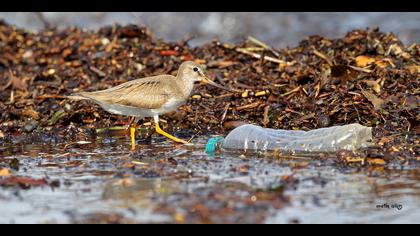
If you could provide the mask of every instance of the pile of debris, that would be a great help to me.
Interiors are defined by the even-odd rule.
[[[32,136],[31,142],[35,142],[37,137],[51,141],[86,138],[95,136],[96,129],[115,126],[127,119],[105,112],[98,106],[86,101],[76,102],[68,100],[64,96],[81,91],[91,91],[105,89],[133,79],[159,74],[176,74],[178,67],[183,61],[192,60],[205,66],[209,77],[222,85],[241,91],[232,93],[208,86],[199,86],[186,104],[175,112],[162,116],[164,129],[170,132],[185,131],[190,135],[198,133],[225,133],[241,122],[252,123],[271,128],[310,130],[316,128],[353,123],[374,127],[375,139],[383,151],[405,160],[418,154],[419,112],[419,98],[420,46],[416,44],[405,46],[394,34],[381,32],[377,29],[355,30],[338,39],[330,39],[319,36],[311,36],[304,40],[295,48],[275,49],[252,37],[240,44],[232,45],[214,41],[199,47],[192,48],[188,46],[188,40],[169,43],[154,38],[148,29],[133,25],[123,26],[115,25],[102,28],[95,32],[72,27],[62,30],[52,28],[34,33],[0,22],[0,129],[0,142],[9,142],[20,137]],[[149,119],[144,119],[144,127],[152,129]]]

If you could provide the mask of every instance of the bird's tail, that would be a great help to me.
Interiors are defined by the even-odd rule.
[[[86,96],[86,94],[82,92],[83,93],[78,93],[70,95],[71,96],[65,96],[69,99],[76,100],[83,100],[90,99],[90,98]]]

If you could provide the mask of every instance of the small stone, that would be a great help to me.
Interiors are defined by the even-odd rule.
[[[246,90],[242,93],[242,98],[247,98],[249,96],[249,92],[250,91]]]
[[[329,127],[331,124],[331,120],[329,116],[323,115],[319,115],[317,119],[318,125],[320,127]]]
[[[55,69],[49,69],[47,73],[49,74],[47,75],[51,75],[55,74]]]
[[[135,63],[135,67],[138,73],[139,72],[141,71],[146,68],[145,67],[143,64],[139,63]]]
[[[34,120],[31,120],[29,121],[24,125],[23,130],[25,132],[31,132],[38,127],[38,121]]]
[[[106,46],[107,45],[111,42],[110,41],[108,38],[102,38],[101,41],[102,45]]]
[[[25,52],[22,56],[23,59],[27,59],[32,57],[33,53],[32,50],[27,50],[29,51],[25,51]]]
[[[64,109],[67,111],[71,111],[72,110],[72,106],[70,104],[66,103],[64,106]]]

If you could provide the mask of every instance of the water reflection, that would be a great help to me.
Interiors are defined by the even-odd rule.
[[[1,223],[85,222],[88,216],[103,217],[113,213],[129,222],[249,222],[284,223],[293,222],[314,223],[329,222],[340,223],[365,222],[385,223],[416,222],[420,218],[420,214],[417,210],[420,206],[420,171],[416,166],[393,169],[385,167],[367,167],[362,169],[337,167],[329,158],[297,157],[286,157],[275,159],[262,155],[242,155],[230,153],[213,156],[206,156],[204,148],[207,138],[195,140],[196,146],[175,145],[165,140],[140,143],[138,152],[134,153],[128,151],[128,139],[116,139],[112,142],[98,141],[81,145],[71,145],[64,149],[62,145],[5,145],[1,147],[0,163],[3,167],[13,158],[19,159],[19,170],[12,170],[12,175],[60,181],[59,187],[33,187],[25,191],[19,187],[1,187],[0,196],[0,204],[2,211],[0,218]],[[238,214],[250,216],[240,218]],[[398,209],[392,205],[403,207]],[[246,214],[251,211],[255,214]]]

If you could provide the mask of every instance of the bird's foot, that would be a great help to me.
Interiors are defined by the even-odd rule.
[[[186,144],[190,144],[189,142],[178,138],[171,135],[161,129],[158,123],[156,123],[155,129],[156,127],[156,132],[174,141],[178,143]]]

